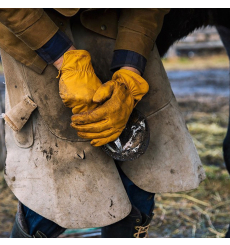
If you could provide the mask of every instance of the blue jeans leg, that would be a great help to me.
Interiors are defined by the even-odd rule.
[[[40,231],[48,237],[52,237],[52,234],[57,233],[55,232],[61,228],[61,227],[52,221],[47,219],[33,211],[24,205],[22,203],[23,210],[25,217],[26,223],[28,227],[29,233],[29,235],[33,235],[38,231]]]
[[[116,164],[122,181],[126,191],[130,200],[131,204],[140,210],[140,212],[150,215],[153,211],[155,203],[154,200],[155,193],[151,193],[143,190],[141,189],[132,182],[124,173],[121,169],[118,164]]]

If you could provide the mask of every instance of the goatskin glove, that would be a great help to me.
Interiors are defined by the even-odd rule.
[[[117,139],[122,132],[125,127],[128,120],[133,109],[136,105],[149,90],[149,86],[147,82],[139,75],[129,70],[121,69],[115,72],[111,80],[102,85],[96,92],[92,100],[96,103],[103,103],[91,112],[82,113],[77,115],[73,115],[71,118],[72,121],[71,126],[77,130],[79,136],[86,139],[92,139],[91,145],[96,146],[100,146],[108,143]]]
[[[91,63],[91,57],[88,51],[82,50],[70,50],[72,51],[67,51],[64,55],[63,63],[60,70],[57,78],[60,77],[59,82],[59,93],[62,100],[65,106],[71,108],[73,114],[79,113],[92,110],[97,107],[97,103],[93,102],[93,97],[95,93],[102,83],[95,73]]]

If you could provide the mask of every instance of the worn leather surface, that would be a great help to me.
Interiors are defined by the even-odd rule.
[[[9,95],[9,108],[8,112],[9,114],[11,108],[13,108],[17,105],[23,100],[25,96],[31,97],[27,84],[24,81],[24,66],[18,62],[19,63],[15,63],[15,60],[10,56],[3,50],[1,50],[1,55],[2,59],[4,59],[4,63],[3,65],[5,77],[6,85],[6,91],[8,91]],[[13,132],[13,136],[15,139],[16,144],[20,147],[25,148],[31,147],[33,144],[34,137],[33,136],[32,121],[29,117],[28,120],[23,126],[19,132],[15,131]],[[12,76],[14,70],[15,70],[19,71],[15,75],[16,77]],[[18,117],[23,116],[18,114]],[[7,58],[3,58],[6,56]]]
[[[38,106],[38,109],[50,131],[58,137],[64,139],[75,141],[87,141],[78,137],[76,131],[70,127],[71,120],[70,119],[72,114],[71,109],[65,107],[59,95],[59,85],[58,80],[56,77],[58,73],[55,67],[51,65],[46,68],[43,75],[39,75],[35,72],[16,61],[4,51],[2,49],[2,56],[4,61],[3,63],[6,80],[6,87],[9,94],[11,108],[20,102],[27,93]],[[17,138],[18,137],[23,137],[25,142],[26,134],[28,141],[32,141],[28,138],[32,136],[31,125],[30,126],[26,124],[27,129],[23,128],[20,132],[15,134]],[[12,66],[16,73],[12,74],[11,73]],[[22,135],[26,129],[25,136]],[[18,142],[22,141],[22,139],[18,139]],[[28,124],[32,124],[29,120]]]
[[[188,131],[178,107],[177,103],[174,97],[165,107],[149,116],[147,120],[150,127],[150,140],[149,145],[145,153],[140,158],[133,161],[120,162],[120,166],[127,176],[139,187],[147,191],[158,193],[159,192],[173,192],[186,191],[197,188],[201,181],[205,179],[205,174],[202,165],[191,137]]]
[[[149,84],[149,91],[136,106],[147,118],[148,123],[150,127],[150,134],[151,136],[149,148],[145,154],[135,161],[121,163],[121,167],[128,177],[138,186],[149,192],[173,192],[189,190],[196,188],[205,177],[205,174],[195,147],[191,137],[188,131],[174,96],[164,68],[160,59],[156,45],[150,54],[143,77]],[[111,74],[109,70],[110,63],[112,59],[112,52],[115,41],[96,34],[87,30],[75,19],[73,34],[75,42],[75,47],[85,49],[91,53],[93,66],[96,73],[102,82],[110,80]],[[76,38],[80,33],[81,39]],[[107,55],[98,55],[103,52]],[[102,57],[97,60],[96,57]]]
[[[5,179],[9,187],[20,201],[28,207],[46,218],[51,220],[65,228],[84,228],[105,226],[116,222],[124,218],[130,213],[131,207],[129,200],[121,181],[117,170],[113,160],[108,156],[99,148],[92,147],[88,142],[72,142],[59,139],[52,134],[44,124],[42,119],[37,110],[33,112],[34,140],[33,147],[27,148],[19,148],[16,144],[10,127],[6,125],[6,138],[7,156],[5,170]],[[9,111],[9,105],[8,94],[6,94],[6,111]]]
[[[20,102],[12,108],[11,109],[8,113],[4,115],[4,118],[6,122],[13,130],[17,132],[21,130],[26,123],[30,117],[31,113],[37,108],[37,105],[30,99],[28,95],[24,97],[21,102]]]
[[[31,148],[19,148],[14,139],[12,130],[6,125],[6,137],[7,155],[5,177],[7,183],[18,199],[27,206],[36,212],[66,228],[78,228],[103,226],[117,222],[129,214],[131,207],[113,160],[99,148],[90,146],[89,142],[73,142],[78,140],[75,131],[69,127],[71,111],[63,105],[58,93],[58,82],[56,78],[57,71],[51,66],[47,67],[42,76],[23,66],[8,55],[3,55],[3,64],[9,62],[10,67],[14,67],[14,72],[5,72],[6,81],[14,81],[16,85],[22,81],[26,82],[30,90],[31,97],[38,107],[32,114],[34,142]],[[123,162],[121,166],[126,175],[138,186],[150,192],[169,192],[186,191],[196,188],[204,178],[204,171],[201,165],[198,155],[175,100],[168,80],[155,45],[148,62],[144,76],[150,87],[149,91],[138,104],[137,108],[146,115],[151,131],[150,145],[145,154],[133,162]],[[84,49],[90,52],[95,72],[103,83],[110,79],[112,74],[109,70],[114,44],[114,40],[96,34],[76,24],[73,32],[76,48]],[[10,95],[6,94],[6,113],[10,107],[8,99]]]

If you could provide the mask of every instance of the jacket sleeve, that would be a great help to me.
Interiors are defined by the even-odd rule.
[[[171,10],[167,9],[135,9],[126,8],[128,9],[121,9],[118,27],[118,33],[116,41],[115,50],[128,50],[136,52],[143,56],[147,59],[149,54],[153,47],[155,41],[162,27],[164,16]]]
[[[53,22],[43,9],[23,8],[18,9],[12,8],[6,9],[8,8],[0,8],[0,22],[4,25],[16,36],[20,39],[28,46],[33,50],[39,49],[41,47],[50,40],[59,29],[57,25]]]

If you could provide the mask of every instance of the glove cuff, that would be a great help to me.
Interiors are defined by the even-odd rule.
[[[80,71],[78,72],[86,71],[92,73],[94,73],[94,70],[91,61],[91,57],[89,52],[85,50],[71,50],[64,53],[64,57],[63,62],[58,74],[57,78],[59,78],[61,74],[67,71]]]
[[[149,90],[149,86],[147,82],[141,76],[134,72],[129,70],[124,69],[120,69],[113,74],[112,80],[114,80],[117,82],[124,83],[130,91],[130,92],[133,96],[135,101],[135,106]]]

